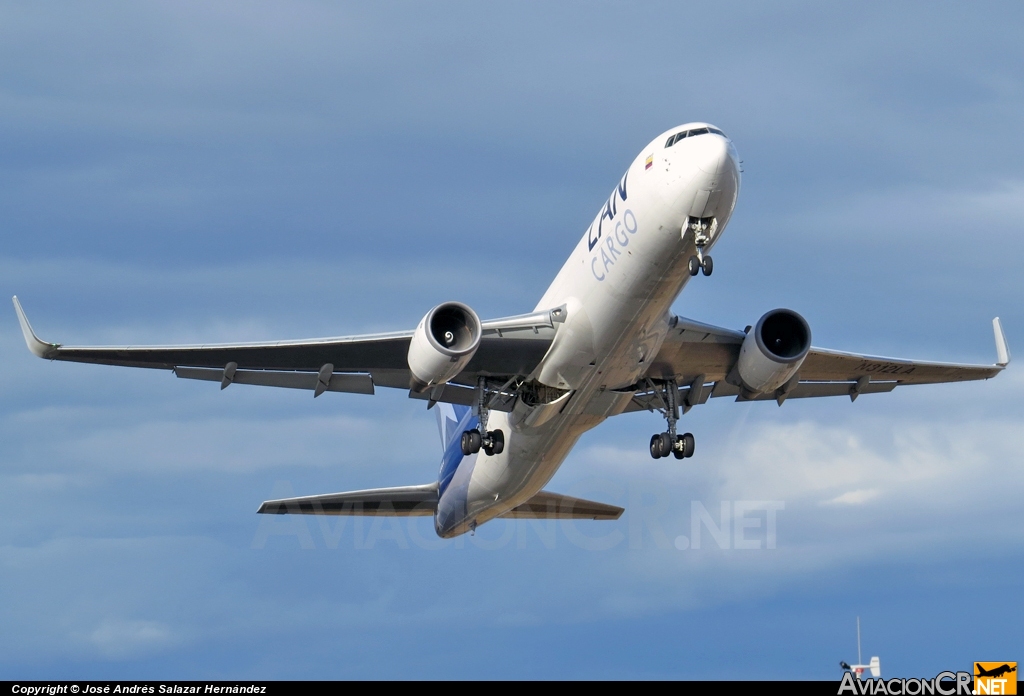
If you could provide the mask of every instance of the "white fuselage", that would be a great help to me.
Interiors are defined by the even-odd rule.
[[[670,306],[690,278],[686,263],[696,252],[694,233],[687,227],[692,218],[713,219],[704,250],[708,251],[724,230],[734,209],[740,185],[739,161],[732,143],[722,135],[710,133],[687,137],[666,148],[666,143],[673,134],[708,126],[697,122],[668,130],[649,143],[632,163],[536,307],[545,310],[565,305],[568,313],[549,350],[530,378],[550,388],[549,403],[528,406],[521,398],[512,413],[492,412],[486,428],[503,430],[507,441],[502,454],[466,456],[440,500],[434,526],[442,537],[456,536],[505,512],[534,496],[551,478],[582,434],[608,417],[622,411],[632,398],[630,387],[645,375],[648,361],[656,355],[669,329]]]

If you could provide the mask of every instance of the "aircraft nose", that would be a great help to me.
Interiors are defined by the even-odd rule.
[[[727,138],[713,134],[708,137],[696,138],[694,142],[695,147],[692,155],[698,167],[704,172],[711,175],[721,175],[728,169],[730,165],[735,166]]]

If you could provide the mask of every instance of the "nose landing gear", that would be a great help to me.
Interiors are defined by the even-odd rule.
[[[666,408],[664,412],[668,427],[667,431],[653,435],[650,441],[650,453],[653,459],[657,459],[671,455],[678,459],[688,458],[693,456],[695,449],[695,439],[692,433],[677,434],[678,408],[678,389],[674,381],[669,380],[665,385],[664,392]]]
[[[702,252],[710,240],[710,237],[717,225],[715,218],[700,218],[690,217],[683,233],[690,229],[693,233],[697,254],[690,257],[688,264],[688,271],[691,276],[696,276],[699,272],[703,272],[704,276],[710,276],[713,271],[713,259]]]
[[[713,261],[711,256],[703,255],[701,248],[698,248],[698,254],[690,257],[688,264],[688,271],[691,276],[696,276],[700,271],[706,276],[710,276],[713,271]]]

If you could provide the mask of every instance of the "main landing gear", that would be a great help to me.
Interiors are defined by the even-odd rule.
[[[650,451],[652,458],[657,459],[671,455],[678,459],[688,458],[693,456],[695,449],[695,439],[691,433],[677,434],[678,408],[678,389],[674,381],[670,381],[665,384],[665,402],[666,408],[664,412],[667,422],[668,428],[667,432],[659,433],[652,436],[650,442]]]
[[[489,410],[486,405],[489,397],[487,392],[485,380],[481,378],[477,389],[478,395],[478,403],[473,407],[480,422],[480,427],[462,432],[460,444],[463,455],[467,456],[477,453],[482,449],[489,456],[500,454],[504,449],[505,442],[503,430],[486,431]]]
[[[504,448],[504,433],[500,430],[486,431],[486,435],[482,434],[481,430],[477,429],[462,432],[461,441],[461,447],[463,454],[467,456],[479,452],[482,448],[486,454],[490,456],[500,454]]]

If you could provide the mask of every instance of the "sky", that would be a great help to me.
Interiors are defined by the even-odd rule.
[[[744,164],[736,214],[714,252],[716,274],[689,285],[672,309],[699,321],[740,329],[776,306],[805,315],[817,346],[909,358],[985,363],[996,360],[990,319],[1001,316],[1011,350],[1024,351],[1024,142],[1019,133],[1024,103],[1024,7],[1017,3],[516,2],[126,2],[51,4],[0,0],[0,295],[18,295],[41,338],[71,344],[175,343],[296,338],[408,329],[442,300],[463,300],[486,319],[530,311],[634,156],[658,133],[691,120],[711,121],[730,135]],[[689,412],[680,425],[697,436],[694,459],[650,460],[646,441],[664,422],[648,412],[618,416],[585,435],[547,488],[628,508],[616,522],[492,521],[472,537],[438,541],[426,521],[261,517],[254,512],[265,498],[431,482],[441,458],[433,414],[401,392],[325,395],[177,380],[168,372],[44,362],[28,353],[11,309],[0,317],[0,679],[544,678],[839,679],[838,661],[856,659],[856,617],[861,618],[864,658],[879,654],[884,676],[927,677],[980,660],[1022,660],[1024,641],[1011,619],[1023,610],[1024,378],[1016,364],[991,382],[901,388],[888,395],[743,404],[720,398]]]

